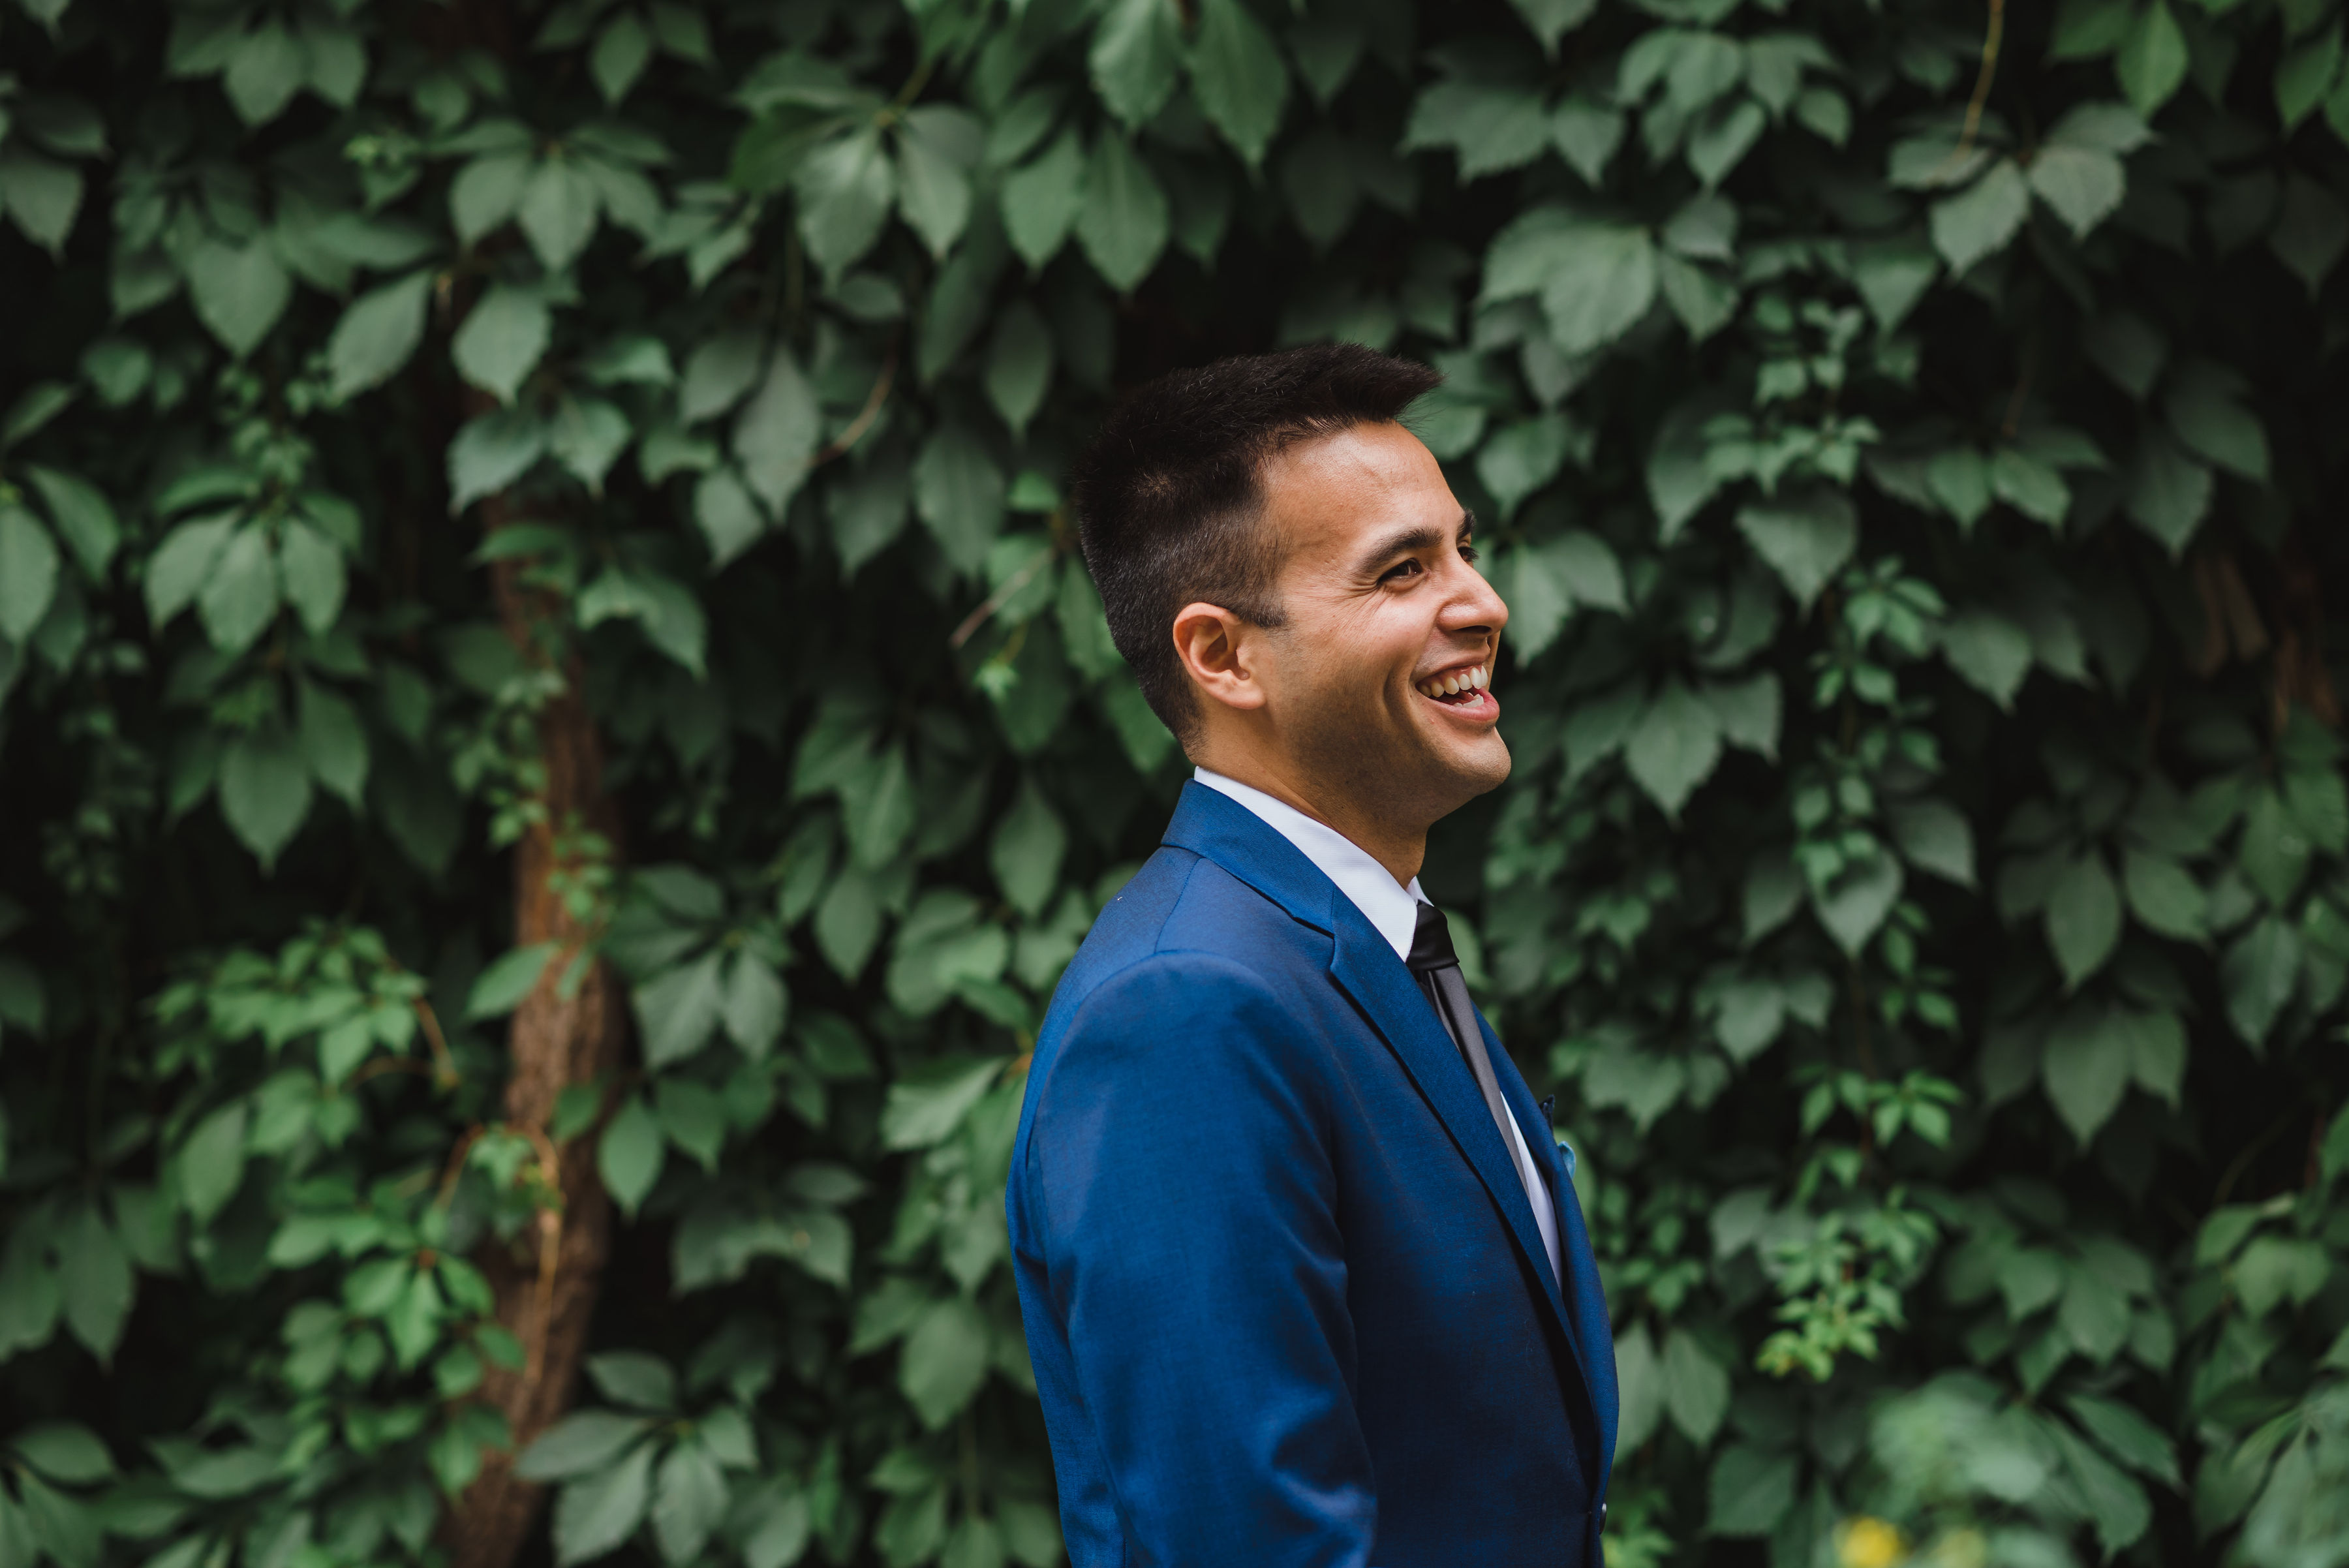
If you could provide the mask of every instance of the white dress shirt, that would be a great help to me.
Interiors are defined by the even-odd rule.
[[[1417,877],[1402,886],[1370,854],[1334,829],[1264,792],[1200,766],[1195,769],[1195,780],[1242,805],[1289,841],[1336,885],[1401,958],[1407,961],[1417,925],[1417,905],[1424,899]],[[1553,1199],[1513,1115],[1510,1119],[1514,1159],[1532,1210],[1555,1280],[1562,1280],[1557,1224]]]

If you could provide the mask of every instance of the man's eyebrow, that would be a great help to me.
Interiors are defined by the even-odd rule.
[[[1384,537],[1362,553],[1360,569],[1374,572],[1381,563],[1406,553],[1442,545],[1447,541],[1444,529],[1428,524],[1418,524],[1401,529]],[[1464,510],[1455,526],[1460,542],[1465,544],[1473,535],[1475,520],[1473,512]]]

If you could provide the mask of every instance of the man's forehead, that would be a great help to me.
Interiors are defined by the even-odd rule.
[[[1461,526],[1464,516],[1432,452],[1399,423],[1361,425],[1295,443],[1267,461],[1264,475],[1267,505],[1265,521],[1278,530],[1285,553],[1351,554],[1378,536],[1402,528],[1438,528],[1448,536]]]

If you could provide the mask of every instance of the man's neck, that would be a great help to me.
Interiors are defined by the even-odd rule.
[[[1251,758],[1218,756],[1213,753],[1191,757],[1195,764],[1260,791],[1336,831],[1376,860],[1402,887],[1407,888],[1421,870],[1424,859],[1426,830],[1423,825],[1415,829],[1381,820],[1376,812],[1356,809],[1341,792],[1313,788],[1310,784],[1293,780]]]

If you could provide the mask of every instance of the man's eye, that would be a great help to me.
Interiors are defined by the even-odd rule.
[[[1394,580],[1423,572],[1424,568],[1416,559],[1406,559],[1389,568],[1381,576],[1381,581]]]
[[[1460,549],[1459,554],[1464,562],[1473,564],[1480,558],[1480,552],[1473,545],[1463,545]]]

